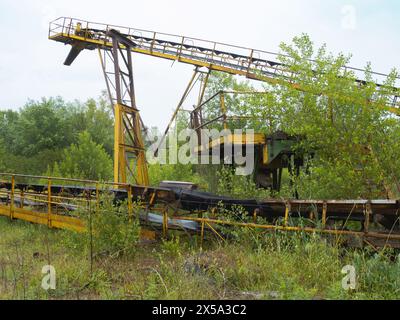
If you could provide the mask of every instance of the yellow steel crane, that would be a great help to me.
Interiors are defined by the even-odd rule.
[[[143,185],[149,184],[141,126],[141,121],[135,100],[131,52],[185,63],[195,66],[195,71],[176,110],[175,115],[182,104],[200,68],[224,72],[266,82],[270,84],[278,84],[288,86],[297,90],[310,92],[309,88],[305,89],[293,80],[293,72],[277,60],[277,54],[269,52],[198,39],[132,28],[92,22],[66,17],[61,17],[49,23],[49,39],[71,45],[71,50],[64,63],[69,66],[83,49],[93,50],[98,49],[108,91],[114,110],[115,117],[114,172],[114,182],[126,182],[128,172],[132,175],[136,184]],[[390,101],[383,105],[373,98],[369,99],[366,104],[386,110],[400,116],[400,94],[398,88],[388,88],[378,85],[377,89],[383,88],[391,90]],[[198,105],[201,104],[209,73],[204,77]],[[319,95],[324,95],[333,100],[337,98],[328,92],[311,92]],[[363,70],[349,67],[342,67],[352,71],[356,74],[363,73]],[[353,97],[342,97],[350,103],[356,102]],[[366,81],[356,80],[359,85],[364,85]],[[373,73],[377,76],[386,76],[382,74]]]

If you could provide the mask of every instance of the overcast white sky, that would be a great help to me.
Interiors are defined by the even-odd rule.
[[[394,67],[400,69],[400,1],[396,0],[275,0],[204,0],[196,1],[182,0],[154,1],[148,0],[114,1],[52,0],[0,0],[0,33],[2,44],[0,52],[0,109],[17,109],[24,105],[29,98],[34,99],[59,95],[68,100],[78,99],[83,101],[91,97],[97,97],[105,87],[97,52],[93,51],[83,52],[70,67],[64,66],[63,62],[70,48],[47,39],[48,22],[60,16],[69,16],[92,21],[109,23],[229,43],[262,50],[277,51],[280,41],[289,42],[294,36],[304,32],[309,34],[316,45],[327,44],[329,50],[335,52],[353,53],[352,66],[362,67],[370,60],[375,71],[387,73]],[[134,54],[137,103],[146,125],[164,128],[193,70],[191,66]],[[351,18],[352,9],[355,19]]]

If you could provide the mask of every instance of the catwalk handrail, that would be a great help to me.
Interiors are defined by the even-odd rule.
[[[251,79],[259,80],[273,84],[281,84],[288,85],[298,90],[307,91],[295,83],[294,72],[280,62],[279,58],[282,54],[211,41],[146,30],[86,21],[67,17],[61,17],[49,23],[49,39],[73,45],[79,43],[79,50],[100,48],[105,49],[111,49],[112,43],[109,31],[116,30],[124,36],[129,38],[135,46],[130,49],[134,52],[177,61],[228,73],[246,76]],[[378,78],[375,83],[380,93],[381,89],[389,102],[378,105],[400,116],[400,89],[386,86],[380,83],[388,76],[382,73],[370,72],[370,75]],[[342,66],[342,76],[354,77],[357,84],[361,86],[368,82],[362,78],[367,74],[365,70],[348,66]],[[379,97],[373,96],[367,103],[376,102]],[[315,94],[330,95],[323,92],[315,92]],[[314,71],[315,77],[320,73]]]

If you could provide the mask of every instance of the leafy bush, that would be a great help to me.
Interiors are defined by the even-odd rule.
[[[101,256],[118,256],[124,254],[131,254],[135,253],[137,243],[139,239],[140,229],[138,217],[138,211],[137,204],[133,204],[133,216],[129,215],[127,202],[125,201],[116,205],[113,200],[112,195],[103,194],[100,198],[100,202],[99,209],[94,208],[86,209],[81,212],[88,230],[88,231],[82,234],[72,234],[71,236],[75,245],[78,249],[83,246],[89,253],[92,257]]]
[[[89,133],[85,131],[79,134],[78,143],[72,145],[63,151],[63,157],[61,161],[54,163],[53,168],[49,167],[46,175],[49,176],[87,179],[92,180],[110,180],[112,176],[112,160],[101,145],[96,144],[92,139]]]

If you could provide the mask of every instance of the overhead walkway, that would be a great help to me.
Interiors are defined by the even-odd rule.
[[[119,34],[129,39],[129,46],[133,52],[189,64],[199,67],[205,67],[211,70],[220,71],[270,83],[284,85],[302,91],[313,91],[313,85],[302,86],[296,82],[296,73],[287,66],[279,62],[279,54],[275,53],[216,42],[146,30],[92,22],[66,17],[60,17],[49,24],[49,39],[73,46],[65,62],[67,65],[71,64],[79,53],[85,49],[93,50],[98,48],[112,50],[112,35]],[[400,92],[398,88],[384,86],[383,82],[388,75],[372,72],[371,76],[375,78],[377,82],[378,93],[382,92],[387,99],[383,104],[379,95],[366,98],[349,96],[345,97],[337,97],[326,91],[319,91],[311,92],[317,95],[324,95],[332,99],[341,99],[350,103],[363,103],[384,109],[400,116]],[[356,79],[357,85],[363,86],[367,83],[365,79],[365,70],[347,66],[342,67],[343,75],[349,75],[350,71]],[[319,73],[315,71],[311,81],[318,81]]]

